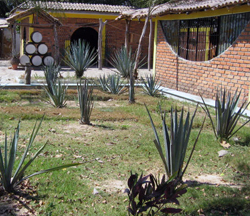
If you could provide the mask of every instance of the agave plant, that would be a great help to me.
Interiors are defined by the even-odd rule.
[[[79,39],[78,41],[75,41],[71,43],[70,48],[65,50],[65,56],[64,61],[68,66],[74,70],[75,70],[76,76],[77,78],[81,78],[88,67],[89,67],[94,64],[94,62],[97,56],[97,53],[93,47],[92,49],[89,43],[88,43],[84,40]]]
[[[44,73],[47,85],[50,92],[53,93],[52,87],[56,82],[61,69],[60,65],[51,64],[44,67]]]
[[[105,73],[102,77],[101,74],[98,79],[98,83],[103,91],[108,92],[108,87],[107,89],[108,82],[108,78],[106,78]]]
[[[249,105],[250,104],[245,101],[237,110],[239,99],[240,99],[241,91],[238,92],[238,88],[236,91],[233,96],[230,92],[228,92],[224,89],[223,91],[221,87],[221,89],[217,91],[215,103],[215,109],[216,121],[214,122],[212,118],[211,114],[202,96],[201,96],[204,106],[203,108],[209,117],[210,120],[216,137],[218,139],[222,142],[224,140],[228,140],[234,135],[243,127],[247,124],[250,120],[248,120],[237,129],[235,129],[240,118]]]
[[[143,89],[144,93],[150,96],[158,96],[160,94],[160,90],[158,89],[162,86],[160,86],[160,82],[153,76],[151,74],[148,76],[146,76],[146,79],[142,78],[143,85]]]
[[[88,80],[84,80],[84,84],[82,85],[81,81],[79,85],[77,82],[78,97],[80,108],[81,117],[80,122],[82,124],[86,124],[90,125],[90,117],[92,112],[93,106],[93,98],[92,96],[93,92],[93,88],[89,88],[88,84]]]
[[[182,211],[182,209],[171,208],[166,206],[167,203],[173,203],[179,205],[179,201],[176,199],[186,192],[186,185],[182,185],[177,187],[175,179],[169,179],[167,182],[164,174],[161,180],[157,180],[152,174],[145,176],[140,176],[136,173],[131,175],[128,180],[129,189],[126,189],[129,199],[129,205],[128,209],[129,215],[137,215],[135,216],[143,215],[143,211],[148,213],[145,215],[158,215],[172,213],[178,213]]]
[[[50,85],[44,86],[45,91],[49,97],[50,100],[48,102],[55,107],[60,108],[62,108],[66,106],[66,95],[68,86],[64,83],[65,84],[62,84],[60,79],[58,79],[56,83],[50,82]]]
[[[120,94],[124,92],[124,86],[122,86],[121,77],[116,75],[108,75],[107,79],[105,75],[99,77],[99,83],[103,91],[105,91],[114,94]]]
[[[127,48],[123,47],[119,50],[116,50],[113,54],[108,61],[113,67],[117,69],[117,70],[123,78],[127,78],[127,80],[130,76],[131,71],[133,71],[135,63],[135,57],[132,53],[132,51],[131,49],[127,50]]]
[[[165,151],[165,155],[164,155],[158,134],[149,111],[146,107],[151,123],[155,136],[154,142],[160,156],[164,165],[166,173],[169,178],[173,177],[180,182],[182,181],[182,178],[187,168],[190,161],[202,129],[205,121],[205,119],[193,145],[191,152],[185,166],[184,165],[184,161],[191,131],[194,118],[195,117],[198,105],[197,106],[190,121],[190,114],[188,111],[186,118],[184,118],[184,112],[183,107],[178,120],[177,108],[174,111],[172,107],[170,114],[171,127],[169,128],[167,127],[166,120],[166,112],[161,112],[161,116],[163,129],[164,143]]]
[[[25,175],[26,170],[42,151],[46,146],[47,142],[35,153],[33,157],[28,160],[27,157],[29,151],[33,143],[41,125],[43,117],[39,124],[35,124],[25,151],[22,156],[15,171],[14,169],[14,165],[16,161],[17,157],[16,158],[19,135],[20,127],[20,120],[15,131],[14,136],[10,144],[10,149],[8,152],[8,143],[7,134],[5,134],[4,153],[2,153],[2,149],[0,146],[0,170],[1,174],[0,177],[1,183],[4,188],[7,192],[14,192],[19,184],[25,180],[36,175],[53,171],[58,170],[72,166],[80,165],[80,163],[76,163],[64,165],[44,170],[39,171],[29,175]]]

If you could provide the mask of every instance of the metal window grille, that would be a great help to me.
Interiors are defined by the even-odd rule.
[[[228,15],[217,17],[202,18],[198,19],[187,20],[161,21],[161,25],[165,36],[167,41],[171,46],[172,48],[179,56],[192,61],[206,61],[211,59],[215,57],[225,51],[237,38],[250,20],[250,12],[247,13]]]

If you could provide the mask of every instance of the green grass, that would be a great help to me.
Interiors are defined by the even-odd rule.
[[[126,208],[128,204],[127,197],[123,192],[131,171],[139,173],[150,174],[164,173],[164,168],[153,143],[154,135],[144,106],[145,102],[151,112],[157,128],[161,135],[161,123],[158,104],[159,100],[163,110],[169,111],[171,106],[183,107],[191,112],[195,109],[194,105],[163,98],[155,98],[143,95],[137,89],[136,96],[136,104],[128,104],[128,95],[116,96],[95,91],[96,99],[91,119],[93,125],[89,126],[79,124],[80,113],[79,108],[73,100],[67,107],[62,109],[54,108],[41,100],[44,96],[41,91],[32,91],[28,94],[21,91],[6,91],[5,95],[12,99],[4,100],[0,105],[0,118],[2,123],[0,127],[0,143],[2,147],[4,132],[12,133],[19,119],[22,119],[19,143],[20,157],[36,119],[46,113],[46,116],[30,154],[32,154],[49,139],[49,144],[27,172],[32,172],[58,165],[74,162],[86,162],[81,166],[38,176],[30,179],[32,185],[37,187],[39,201],[32,201],[28,204],[36,210],[39,215],[111,215],[118,216],[127,215]],[[250,209],[249,187],[250,165],[250,149],[249,124],[237,133],[238,141],[230,141],[231,146],[229,155],[219,158],[217,152],[223,149],[215,138],[210,123],[207,119],[192,159],[184,177],[190,185],[186,194],[179,198],[180,206],[184,212],[178,215],[249,215]],[[190,144],[194,142],[205,114],[200,108],[195,119],[190,140]],[[213,175],[221,179],[220,184],[211,182],[207,184],[198,181],[200,176]],[[76,95],[76,91],[70,89],[69,96],[73,99]],[[99,194],[93,195],[94,188],[98,190]],[[187,152],[188,156],[191,149],[191,145]],[[1,89],[0,96],[4,95]]]

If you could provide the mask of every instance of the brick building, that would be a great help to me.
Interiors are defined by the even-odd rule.
[[[84,39],[90,43],[93,48],[98,49],[98,38],[99,34],[100,20],[105,24],[101,33],[102,35],[102,56],[104,65],[108,65],[106,59],[112,54],[114,50],[121,48],[125,42],[125,38],[126,20],[116,20],[122,11],[129,10],[131,7],[123,6],[118,6],[94,4],[74,3],[48,2],[40,2],[39,6],[34,3],[24,3],[12,11],[8,20],[12,26],[16,25],[20,27],[21,46],[20,53],[23,54],[25,49],[25,45],[31,41],[32,32],[39,32],[43,35],[42,43],[45,43],[48,47],[48,53],[55,57],[58,51],[59,61],[63,57],[65,48],[69,46],[71,42],[79,38]],[[137,47],[144,22],[132,21],[130,23],[128,38],[129,45],[134,51]],[[148,55],[148,30],[143,41],[142,57]]]
[[[155,22],[155,38],[154,69],[156,76],[160,79],[163,86],[181,91],[197,95],[201,94],[205,97],[210,98],[214,98],[217,87],[223,86],[235,92],[238,87],[242,92],[242,99],[248,99],[249,95],[250,75],[250,6],[249,0],[187,0],[174,3],[166,3],[156,7],[152,14]],[[123,13],[123,17],[142,17],[146,15],[145,11],[141,10],[136,10]]]

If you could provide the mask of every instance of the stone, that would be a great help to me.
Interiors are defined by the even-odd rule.
[[[219,157],[223,157],[225,155],[229,153],[230,152],[225,150],[221,150],[218,152],[219,156]]]

